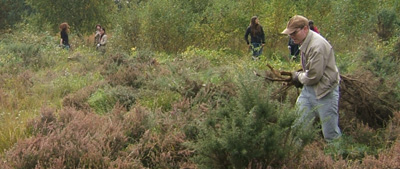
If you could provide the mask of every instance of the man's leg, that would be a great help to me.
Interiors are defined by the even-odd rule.
[[[324,97],[318,100],[319,105],[318,107],[318,111],[321,122],[323,134],[326,141],[331,141],[334,139],[338,138],[341,136],[341,132],[339,126],[339,115],[338,111],[339,93],[339,87],[336,87],[334,90]]]
[[[296,106],[297,104],[298,108],[298,112],[300,116],[300,118],[299,123],[300,123],[305,127],[312,127],[313,122],[315,118],[315,112],[313,109],[314,103],[313,105],[313,100],[316,100],[312,98],[313,92],[313,88],[308,86],[304,86],[300,95],[297,100]]]

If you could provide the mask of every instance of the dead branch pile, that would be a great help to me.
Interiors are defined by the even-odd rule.
[[[282,82],[283,84],[280,88],[273,93],[271,95],[272,99],[276,100],[280,100],[283,101],[287,94],[288,89],[289,89],[293,86],[294,86],[291,82],[292,76],[291,72],[285,71],[278,71],[274,69],[271,65],[267,64],[267,65],[270,70],[265,71],[265,75],[262,75],[253,70],[253,72],[255,75],[263,78],[267,81],[276,82]]]
[[[386,100],[382,97],[383,93],[373,89],[373,88],[377,89],[382,83],[377,77],[373,77],[372,73],[363,73],[363,77],[352,75],[341,75],[340,92],[340,111],[345,112],[347,117],[344,118],[356,118],[371,127],[376,128],[382,128],[388,120],[392,117],[396,107],[390,102]],[[262,77],[267,81],[274,82],[280,82],[284,84],[271,95],[272,99],[279,99],[284,97],[288,94],[288,90],[295,87],[290,83],[291,79],[291,73],[284,71],[276,71],[271,65],[267,65],[270,70],[265,72],[265,75],[261,75],[256,72],[254,72],[257,76]]]
[[[375,128],[379,128],[383,127],[388,120],[392,117],[395,110],[395,105],[388,101],[384,99],[383,95],[386,93],[373,89],[378,89],[379,86],[383,85],[381,81],[370,73],[364,73],[362,77],[355,75],[341,75],[340,94],[340,109],[349,113],[355,113],[356,118],[367,124],[371,127]]]

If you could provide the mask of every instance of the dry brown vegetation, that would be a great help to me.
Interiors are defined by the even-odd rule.
[[[144,108],[137,107],[128,112],[122,112],[117,107],[110,115],[102,116],[86,111],[80,111],[66,107],[58,113],[56,117],[55,110],[47,109],[42,110],[41,117],[32,121],[30,125],[30,130],[33,134],[33,137],[19,142],[12,150],[7,153],[7,158],[1,167],[20,168],[101,168],[156,168],[160,167],[175,168],[178,166],[194,166],[188,160],[193,152],[184,147],[182,144],[185,140],[184,134],[175,129],[177,127],[167,120],[163,121],[156,117],[158,119],[150,119],[150,113]],[[149,125],[154,122],[167,123],[171,124],[159,125],[164,127],[157,130],[149,130]]]

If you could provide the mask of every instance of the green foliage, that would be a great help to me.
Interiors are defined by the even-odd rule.
[[[88,102],[91,108],[93,108],[97,113],[101,114],[105,114],[111,111],[117,103],[121,106],[122,106],[128,110],[129,110],[131,106],[135,103],[136,99],[136,97],[135,93],[132,88],[123,86],[117,86],[112,88],[108,87],[98,89],[98,90],[89,97]]]
[[[140,10],[139,6],[135,5],[131,5],[133,6],[123,8],[114,14],[113,19],[115,19],[115,23],[113,31],[113,36],[110,40],[111,49],[118,49],[126,51],[128,51],[137,46],[138,46],[142,45],[143,49],[146,46],[140,38],[141,23],[140,16]]]
[[[286,25],[288,18],[296,14],[303,15],[313,20],[323,36],[330,40],[335,46],[335,51],[348,49],[352,50],[358,46],[358,41],[362,41],[370,37],[369,33],[373,32],[376,22],[373,18],[377,18],[376,14],[380,8],[384,9],[390,3],[399,8],[398,3],[392,2],[379,3],[371,0],[367,2],[349,1],[341,1],[335,2],[327,0],[319,1],[314,0],[302,1],[283,1],[275,0],[266,2],[259,0],[247,0],[235,2],[227,0],[209,0],[201,2],[197,0],[185,1],[172,1],[154,0],[152,1],[137,1],[122,5],[121,9],[113,17],[117,22],[115,32],[117,38],[113,40],[116,48],[128,50],[134,47],[166,52],[180,52],[191,46],[210,49],[226,49],[241,53],[247,52],[247,47],[244,42],[243,37],[245,30],[249,24],[250,18],[254,15],[258,16],[266,34],[266,41],[265,52],[274,52],[284,46],[288,38],[280,34]],[[352,38],[355,42],[351,43],[347,40]]]
[[[7,46],[6,45],[5,50],[11,53],[8,54],[14,56],[9,62],[17,62],[14,66],[18,66],[18,64],[17,64],[19,59],[21,59],[21,61],[20,65],[23,66],[28,66],[32,65],[35,66],[41,63],[41,55],[39,50],[40,50],[39,46],[35,44],[18,43],[14,43]]]
[[[29,119],[33,118],[38,114],[36,110],[26,111],[11,111],[6,109],[6,105],[2,104],[2,109],[0,109],[1,113],[0,114],[1,119],[0,128],[0,153],[4,153],[4,151],[11,147],[13,144],[22,138],[25,138],[30,135],[22,128],[20,127],[26,125],[26,121]]]
[[[359,160],[363,158],[367,155],[377,155],[382,148],[384,148],[385,144],[381,144],[383,143],[380,136],[379,135],[375,135],[375,132],[364,132],[358,134],[358,136],[364,137],[362,138],[353,138],[352,136],[344,135],[340,139],[333,142],[328,145],[324,150],[326,154],[330,155],[334,158],[344,158],[350,160]],[[361,135],[361,134],[365,134],[366,135]]]
[[[359,63],[364,67],[370,70],[376,75],[382,77],[387,77],[397,72],[398,68],[398,60],[396,60],[396,58],[391,55],[392,51],[385,50],[385,48],[381,48],[382,44],[376,44],[379,46],[367,46],[362,49],[363,51],[359,53],[359,57],[361,58],[362,63]],[[390,48],[393,50],[393,47]]]
[[[12,27],[21,20],[22,16],[26,11],[28,14],[30,10],[29,9],[25,3],[25,1],[23,0],[3,0],[1,1],[0,2],[0,30],[4,29],[8,27]]]
[[[341,26],[340,31],[344,31],[344,33],[349,34],[351,33],[355,35],[352,37],[356,37],[358,36],[366,33],[372,29],[372,23],[367,19],[371,16],[376,14],[377,9],[376,7],[378,6],[377,1],[371,0],[360,2],[362,1],[353,0],[349,0],[351,1],[345,1],[344,4],[344,8],[338,9],[340,13],[336,13],[337,17],[338,16],[337,20],[341,20]],[[348,11],[344,14],[343,11]],[[344,2],[335,2],[338,3],[342,3]],[[368,10],[362,10],[364,9],[370,9]],[[340,24],[335,23],[338,25]],[[353,31],[356,30],[358,31]]]
[[[155,91],[146,91],[147,94],[146,95],[141,97],[138,101],[140,104],[146,107],[153,109],[161,108],[163,111],[167,111],[171,110],[172,106],[172,104],[180,99],[181,99],[181,95],[179,93],[171,91],[163,91],[155,93],[153,92]],[[151,93],[153,94],[148,94]]]
[[[315,140],[316,130],[304,131],[296,125],[297,114],[292,108],[299,91],[290,89],[285,95],[289,103],[271,100],[269,94],[281,88],[281,83],[271,83],[253,77],[252,70],[265,71],[267,62],[278,70],[297,70],[300,63],[287,60],[287,37],[280,34],[286,25],[288,17],[299,14],[315,21],[323,36],[333,45],[341,74],[354,73],[367,80],[376,91],[376,96],[393,104],[396,111],[399,107],[400,89],[398,68],[400,45],[397,37],[400,3],[396,0],[377,1],[281,0],[245,0],[241,1],[219,0],[180,0],[76,1],[27,0],[28,8],[32,7],[34,11],[19,24],[22,1],[2,0],[0,27],[14,25],[16,29],[8,29],[0,38],[0,151],[5,151],[0,162],[0,168],[189,168],[279,168],[295,166],[303,157],[302,147]],[[341,127],[346,135],[338,142],[314,148],[325,154],[334,165],[318,165],[320,158],[312,162],[316,166],[325,166],[329,168],[352,167],[352,161],[363,160],[366,167],[374,156],[386,159],[396,159],[396,153],[390,157],[382,156],[398,137],[398,125],[390,125],[384,133],[359,126],[352,126],[354,109],[348,109],[341,117]],[[252,61],[247,56],[248,49],[242,37],[252,15],[258,15],[266,33],[267,43],[258,61]],[[75,35],[91,33],[98,22],[106,27],[109,34],[109,52],[101,56],[90,47],[81,45],[83,41],[74,39]],[[65,20],[71,24],[71,37],[74,43],[74,49],[69,51],[58,49],[59,35],[48,30],[58,30],[58,25]],[[35,132],[23,129],[27,121],[38,115],[38,109],[46,105],[55,106],[57,114],[42,114],[38,120],[27,125],[36,128]],[[374,33],[378,28],[388,39],[379,42]],[[370,119],[368,115],[357,109],[365,119]],[[85,112],[62,108],[70,106]],[[387,121],[379,121],[385,128]],[[95,110],[98,114],[91,113],[89,109]],[[238,71],[246,72],[238,76]]]
[[[57,56],[63,55],[64,50],[62,50],[55,45],[56,41],[54,37],[50,35],[47,31],[33,33],[33,28],[31,24],[25,23],[20,23],[16,25],[21,29],[16,30],[11,34],[4,34],[0,36],[2,40],[0,44],[0,71],[5,72],[16,74],[24,70],[31,69],[34,71],[54,66],[56,61],[60,58]]]
[[[136,102],[136,93],[132,88],[125,86],[118,86],[111,88],[109,92],[111,96],[115,98],[118,104],[122,106],[128,110],[130,109],[132,105]]]
[[[389,40],[395,33],[395,27],[398,21],[395,10],[383,9],[381,10],[380,10],[377,16],[377,21],[375,31],[377,33],[378,37],[382,39],[383,40]]]
[[[269,50],[269,48],[273,49],[275,48],[280,44],[285,44],[286,47],[287,45],[287,36],[284,36],[280,34],[284,29],[285,28],[290,17],[295,16],[293,15],[298,14],[297,9],[295,5],[296,4],[303,2],[304,1],[294,3],[290,1],[271,0],[270,3],[267,3],[267,9],[265,12],[265,18],[260,18],[261,24],[264,28],[264,31],[266,35],[266,43],[267,45],[263,48]],[[279,42],[281,43],[276,43]]]
[[[374,24],[371,19],[374,15],[375,16],[379,7],[378,1],[369,0],[365,1],[350,0],[348,1],[330,1],[329,8],[318,8],[323,10],[316,10],[319,11],[328,11],[330,12],[320,16],[315,16],[309,19],[315,20],[314,24],[318,27],[320,31],[322,36],[326,37],[334,47],[336,52],[344,50],[356,51],[362,42],[372,38],[371,34],[370,34],[373,30]],[[309,13],[319,14],[315,11]]]
[[[116,102],[115,98],[111,96],[102,89],[100,89],[93,93],[92,95],[88,100],[89,105],[98,113],[100,114],[104,114],[110,112],[114,106]]]
[[[73,92],[75,92],[87,85],[88,85],[89,81],[88,82],[89,78],[88,77],[84,77],[74,74],[70,74],[67,69],[64,76],[61,76],[53,80],[51,84],[52,85],[51,88],[46,89],[49,90],[53,90],[52,95],[53,97],[57,98],[61,98]]]
[[[183,51],[189,46],[196,46],[216,49],[222,46],[228,49],[239,49],[243,41],[243,32],[247,27],[251,16],[246,16],[246,11],[256,14],[262,14],[263,2],[259,0],[253,0],[237,2],[227,1],[201,1],[197,0],[183,1],[176,1],[150,0],[150,1],[131,3],[128,5],[123,5],[120,11],[114,16],[117,20],[118,24],[116,27],[116,36],[121,37],[115,39],[119,46],[128,49],[135,47],[160,51],[173,52]],[[255,8],[249,7],[249,3]]]
[[[182,53],[182,55],[183,59],[188,60],[194,60],[193,63],[197,61],[199,69],[195,69],[198,70],[207,67],[209,67],[208,63],[203,63],[199,60],[205,59],[208,60],[210,64],[213,64],[210,66],[220,66],[225,65],[229,62],[236,59],[238,59],[231,55],[227,52],[222,49],[220,50],[209,50],[201,49],[193,47],[188,47],[185,52]],[[205,65],[202,64],[207,64]]]
[[[196,141],[190,144],[198,153],[194,160],[200,167],[209,168],[244,168],[250,165],[267,167],[268,166],[276,167],[281,166],[281,162],[288,160],[293,155],[300,152],[302,148],[302,144],[299,138],[303,136],[303,145],[308,144],[307,138],[301,130],[295,126],[297,116],[293,112],[288,109],[284,110],[278,108],[274,102],[268,98],[268,90],[262,88],[259,82],[253,81],[247,82],[242,78],[239,82],[239,95],[237,99],[226,100],[224,105],[210,114],[200,128]]]
[[[199,24],[196,28],[199,32],[196,39],[200,45],[210,49],[218,49],[220,45],[222,48],[235,49],[240,49],[240,46],[244,45],[245,43],[243,39],[244,32],[246,29],[252,16],[246,16],[245,13],[250,11],[250,7],[248,1],[240,1],[218,0],[210,1],[210,5],[206,8],[204,12],[201,16],[201,20]],[[258,11],[257,8],[262,7],[255,4],[253,5],[258,7],[253,9]]]
[[[394,62],[392,57],[390,56],[385,56],[383,57],[378,57],[372,60],[370,63],[372,67],[372,71],[376,73],[378,75],[384,77],[389,76],[389,75],[397,70],[398,70],[398,63]]]
[[[168,0],[149,0],[144,8],[144,14],[142,20],[142,25],[141,29],[142,33],[141,39],[147,44],[149,48],[159,51],[176,52],[186,48],[187,45],[191,43],[194,31],[191,25],[197,21],[197,16],[188,8],[187,8],[185,3],[190,3],[190,1]]]
[[[335,53],[337,64],[339,70],[341,74],[347,74],[356,71],[359,67],[358,63],[359,64],[357,60],[358,60],[358,54],[356,53],[345,53],[347,54],[341,53]]]
[[[41,23],[36,23],[39,27],[42,22],[49,23],[52,25],[53,31],[59,30],[58,27],[62,22],[68,22],[72,30],[78,32],[78,34],[85,34],[93,31],[96,24],[100,24],[106,26],[111,22],[110,21],[107,14],[111,12],[116,8],[112,1],[108,0],[86,0],[88,1],[74,0],[65,1],[61,0],[27,0],[26,3],[34,9],[34,12],[38,13],[41,19]]]

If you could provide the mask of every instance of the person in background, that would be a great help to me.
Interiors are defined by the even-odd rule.
[[[105,51],[105,47],[107,43],[107,37],[105,28],[101,28],[100,31],[100,40],[98,44],[97,45],[97,50],[101,51],[104,55]]]
[[[304,122],[306,127],[313,122],[315,117],[319,117],[321,123],[324,139],[329,142],[338,138],[341,137],[341,131],[339,127],[339,115],[338,111],[339,101],[339,88],[340,76],[336,64],[334,52],[332,47],[327,40],[317,33],[310,30],[309,22],[307,18],[299,15],[296,15],[288,21],[286,29],[281,33],[289,35],[293,39],[294,43],[300,45],[300,51],[302,70],[297,72],[292,72],[292,78],[291,83],[298,87],[304,86],[296,102],[301,113],[300,122]]]
[[[96,30],[94,40],[94,44],[96,45],[100,43],[100,39],[101,33],[100,35],[101,29],[101,25],[97,24],[96,26]]]
[[[265,35],[262,27],[259,23],[259,20],[257,16],[253,16],[251,19],[250,24],[247,29],[244,37],[246,41],[248,46],[252,49],[253,55],[253,59],[257,59],[259,55],[263,54],[262,53],[263,47],[265,44]],[[251,38],[250,43],[248,39],[248,38],[249,34]]]
[[[317,27],[315,26],[313,21],[311,19],[309,22],[309,26],[311,30],[319,34],[320,34],[320,33]]]
[[[299,45],[294,43],[293,39],[289,37],[288,48],[290,52],[290,56],[292,56],[292,60],[296,60],[299,55]]]
[[[68,35],[69,31],[69,27],[68,23],[64,22],[65,23],[61,23],[59,27],[61,31],[60,33],[61,37],[60,42],[60,46],[68,50],[70,49],[70,47]]]

